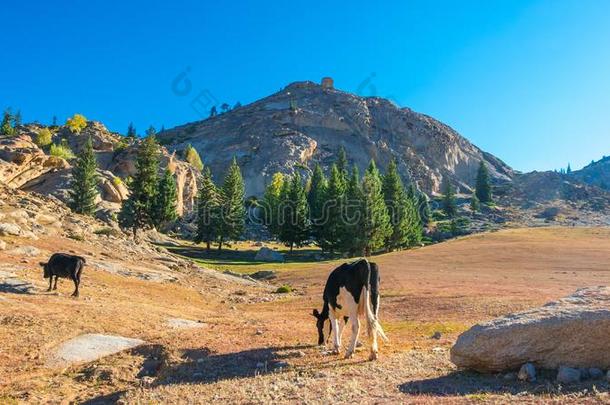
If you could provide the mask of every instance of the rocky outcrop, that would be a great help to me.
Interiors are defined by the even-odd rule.
[[[603,158],[588,165],[578,171],[574,171],[571,175],[573,178],[588,184],[596,186],[606,190],[610,191],[610,157],[603,157]]]
[[[168,149],[181,153],[189,143],[196,148],[205,164],[209,166],[218,181],[224,173],[232,159],[236,157],[244,175],[248,195],[262,195],[265,184],[276,171],[291,173],[296,170],[307,172],[318,162],[327,168],[336,158],[336,153],[342,145],[346,150],[351,164],[356,164],[362,172],[373,157],[383,169],[394,158],[398,159],[399,169],[404,178],[415,180],[421,189],[429,193],[439,193],[443,181],[448,180],[464,191],[471,191],[479,163],[484,160],[488,165],[493,179],[499,182],[509,181],[513,173],[511,169],[497,158],[480,150],[448,126],[430,117],[396,105],[385,99],[373,97],[362,97],[309,82],[298,82],[288,86],[280,92],[248,105],[206,120],[185,125],[164,132],[159,136]]]
[[[592,287],[580,289],[570,296],[529,311],[509,315],[481,324],[476,325],[461,335],[451,350],[451,359],[458,367],[483,372],[496,372],[515,369],[526,363],[532,363],[539,367],[553,369],[563,366],[577,368],[581,367],[610,368],[610,351],[608,351],[608,338],[610,334],[610,287]]]
[[[32,124],[20,127],[20,134],[12,137],[0,137],[0,181],[11,187],[55,197],[64,202],[68,202],[71,179],[71,165],[66,160],[48,155],[44,149],[36,145],[33,140],[42,126]],[[121,202],[127,198],[129,192],[125,184],[126,179],[135,174],[135,163],[138,141],[126,138],[109,131],[100,122],[90,121],[80,134],[75,134],[63,126],[54,132],[52,140],[55,144],[64,140],[75,154],[82,150],[87,139],[91,137],[98,164],[99,188],[100,196],[98,201],[99,217],[110,221],[120,208]],[[198,170],[168,152],[165,148],[161,148],[160,168],[170,167],[175,176],[178,194],[177,208],[179,215],[193,212],[197,190]]]
[[[285,260],[284,255],[271,249],[266,247],[262,247],[255,256],[255,261],[272,262],[284,262]]]

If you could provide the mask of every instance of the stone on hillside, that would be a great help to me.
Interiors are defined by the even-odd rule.
[[[610,368],[610,352],[607,348],[610,334],[610,287],[591,287],[580,289],[570,296],[535,309],[502,317],[488,322],[476,325],[461,335],[451,350],[451,359],[458,367],[483,372],[498,372],[517,368],[523,364],[531,362],[542,368],[556,369],[560,366]]]
[[[10,235],[17,236],[21,233],[21,229],[18,225],[10,223],[0,223],[0,236],[8,236]]]
[[[519,380],[533,382],[537,381],[536,380],[536,370],[533,364],[529,363],[527,363],[523,365],[519,371],[518,376]]]
[[[144,343],[142,340],[110,335],[96,334],[84,334],[65,342],[59,346],[54,354],[49,360],[47,364],[50,366],[65,366],[76,363],[93,361],[105,356],[138,346]]]
[[[1,240],[0,241],[0,251],[5,250],[7,246],[6,242],[5,242]]]
[[[255,257],[255,261],[272,262],[285,262],[284,255],[280,253],[266,247],[262,247],[257,253]]]
[[[250,278],[257,280],[271,280],[277,278],[277,273],[271,270],[263,270],[250,274]]]
[[[14,249],[13,249],[9,252],[10,254],[18,256],[33,257],[37,256],[41,254],[40,250],[32,246],[21,246]]]
[[[588,373],[589,373],[589,377],[594,380],[600,379],[602,378],[604,374],[602,370],[594,367],[595,368],[589,368]]]
[[[571,368],[572,367],[561,366],[558,371],[557,377],[557,381],[564,384],[571,384],[575,383],[580,382],[581,378],[581,373],[579,369]]]

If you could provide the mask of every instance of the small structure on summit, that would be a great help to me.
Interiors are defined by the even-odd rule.
[[[332,78],[330,77],[323,77],[321,81],[321,85],[323,89],[334,89],[334,82]]]

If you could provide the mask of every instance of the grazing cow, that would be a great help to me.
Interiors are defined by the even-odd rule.
[[[58,278],[69,278],[74,282],[75,290],[71,296],[78,297],[79,295],[79,288],[81,275],[86,262],[86,261],[83,257],[71,255],[63,253],[54,253],[46,264],[45,262],[38,263],[44,268],[44,278],[49,278],[50,282],[48,291],[50,291],[53,283],[53,276],[55,276],[55,282],[53,287],[53,291],[57,289]]]
[[[326,320],[330,320],[330,334],[333,340],[334,352],[339,354],[341,343],[341,337],[344,327],[344,322],[340,322],[341,318],[351,321],[352,329],[351,341],[344,357],[351,358],[354,352],[360,328],[359,315],[364,315],[367,323],[367,329],[371,347],[370,360],[376,360],[378,352],[377,334],[387,342],[387,338],[378,322],[379,298],[379,273],[377,264],[368,262],[365,258],[352,263],[345,263],[331,272],[326,284],[323,297],[324,301],[322,312],[314,309],[313,316],[317,318],[318,340],[319,345],[324,343],[324,325]]]

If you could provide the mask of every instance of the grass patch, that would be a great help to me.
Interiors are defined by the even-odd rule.
[[[108,227],[103,227],[105,228],[100,228],[93,231],[93,233],[97,235],[112,236],[118,237],[122,235],[122,233],[118,230],[114,228]]]
[[[50,155],[68,160],[75,158],[75,156],[71,149],[66,145],[64,144],[52,144],[50,147],[49,153]]]
[[[290,293],[293,291],[292,287],[288,285],[283,285],[279,287],[278,287],[276,291],[275,292],[279,294],[283,294]]]

